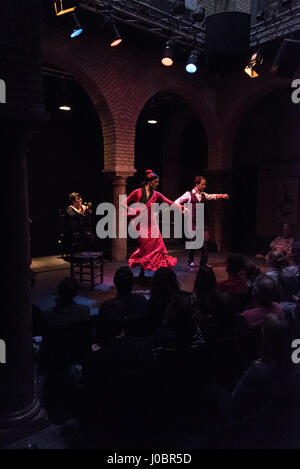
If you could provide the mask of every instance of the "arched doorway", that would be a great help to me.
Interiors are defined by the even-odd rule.
[[[147,101],[139,117],[136,127],[135,154],[135,166],[137,172],[131,183],[130,189],[136,187],[142,181],[145,169],[151,168],[160,175],[160,188],[169,198],[176,198],[181,191],[185,190],[190,186],[192,177],[207,166],[208,151],[206,134],[201,122],[192,106],[179,96],[171,93],[160,92]]]
[[[81,86],[69,75],[63,71],[51,66],[45,66],[43,70],[44,91],[45,107],[49,114],[49,120],[31,140],[28,161],[29,191],[31,226],[31,238],[32,256],[44,256],[58,253],[59,209],[64,208],[68,205],[68,194],[73,191],[81,193],[85,201],[91,201],[95,206],[107,197],[107,193],[110,189],[110,184],[102,173],[104,165],[104,155],[102,130],[98,115],[91,101]],[[69,110],[61,110],[60,105],[69,106]]]
[[[299,126],[299,113],[290,98],[290,89],[281,89],[265,95],[250,108],[241,121],[235,137],[233,149],[232,201],[230,213],[225,213],[225,220],[226,228],[225,233],[227,246],[231,250],[251,254],[266,253],[270,241],[280,230],[280,224],[276,218],[276,189],[278,181],[283,176],[287,177],[295,175],[295,170],[300,175],[300,162],[296,151],[297,133],[297,126]]]

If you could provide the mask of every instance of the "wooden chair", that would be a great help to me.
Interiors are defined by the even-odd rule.
[[[103,252],[92,252],[88,251],[86,252],[82,252],[71,255],[70,260],[70,271],[71,277],[77,279],[81,284],[85,281],[89,281],[92,291],[96,284],[103,283]]]

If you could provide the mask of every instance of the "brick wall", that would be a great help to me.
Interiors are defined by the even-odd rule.
[[[265,72],[259,80],[251,80],[244,74],[238,73],[217,80],[201,71],[192,77],[185,73],[183,63],[177,63],[169,70],[161,65],[159,52],[148,50],[146,55],[142,48],[123,46],[112,50],[104,45],[99,38],[91,35],[83,35],[74,41],[67,39],[55,24],[50,27],[43,44],[43,54],[45,62],[56,65],[72,74],[86,91],[93,102],[100,118],[103,130],[105,170],[125,171],[134,169],[135,128],[138,118],[147,101],[158,92],[167,92],[177,95],[187,103],[201,122],[207,137],[208,147],[208,170],[229,169],[232,164],[232,146],[239,123],[247,110],[257,99],[275,89],[289,86],[289,82],[270,74],[270,64],[265,64]]]

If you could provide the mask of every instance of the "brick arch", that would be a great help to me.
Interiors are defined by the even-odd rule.
[[[207,135],[214,133],[214,129],[219,129],[219,121],[213,109],[203,97],[196,97],[195,93],[189,92],[185,86],[172,86],[172,83],[163,85],[158,79],[158,83],[152,82],[134,82],[128,90],[128,99],[130,99],[132,104],[129,106],[128,110],[131,114],[132,119],[134,119],[136,124],[139,116],[147,102],[155,95],[162,92],[172,94],[184,100],[193,110],[196,115],[202,123]]]
[[[116,82],[116,74],[112,68],[108,67],[106,62],[103,68],[104,62],[100,55],[94,54],[94,60],[90,60],[92,54],[87,51],[86,55],[82,47],[77,48],[71,47],[70,42],[65,39],[55,35],[44,43],[42,47],[42,57],[44,61],[60,68],[73,76],[78,82],[87,94],[94,106],[100,120],[103,134],[104,152],[104,169],[112,169],[115,165],[115,157],[116,151],[115,144],[116,140],[115,135],[116,132],[113,108],[113,103],[109,96],[109,92],[105,87],[101,88],[100,84],[105,83],[104,79],[112,83]],[[101,75],[101,69],[106,71],[102,72],[103,80],[99,79],[99,75]],[[96,74],[95,67],[95,62],[98,67]]]
[[[215,145],[216,137],[219,133],[220,126],[220,122],[215,111],[215,107],[209,104],[209,100],[205,99],[205,95],[197,96],[194,91],[189,91],[185,80],[182,80],[182,83],[172,83],[173,79],[162,82],[161,76],[156,78],[153,73],[151,78],[145,82],[137,80],[131,82],[126,91],[127,100],[126,111],[126,119],[135,128],[138,119],[145,105],[152,97],[161,92],[172,94],[177,96],[184,100],[191,108],[202,124],[207,137],[208,149],[208,160],[215,152]]]
[[[262,98],[267,95],[272,93],[272,92],[290,87],[290,81],[285,79],[274,78],[267,81],[258,82],[257,85],[250,88],[248,94],[238,101],[236,105],[231,108],[231,112],[227,114],[225,123],[222,130],[222,135],[220,143],[220,152],[222,156],[222,160],[223,166],[228,168],[232,166],[233,150],[234,141],[243,118],[251,108],[253,106]]]

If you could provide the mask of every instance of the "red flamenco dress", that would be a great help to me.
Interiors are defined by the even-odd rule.
[[[128,215],[136,215],[140,214],[142,218],[146,216],[147,220],[145,225],[141,223],[137,225],[136,230],[139,231],[138,243],[138,247],[128,260],[129,266],[132,267],[140,266],[145,270],[155,271],[161,267],[173,268],[177,262],[177,258],[169,256],[160,232],[156,216],[153,210],[151,210],[151,205],[157,203],[167,203],[169,206],[175,203],[165,197],[159,192],[153,190],[148,199],[140,210],[138,206],[135,206],[135,210],[130,208],[130,204],[140,204],[144,199],[145,195],[142,188],[133,191],[127,198],[125,202],[125,205],[128,210]],[[141,201],[143,195],[143,200]]]

